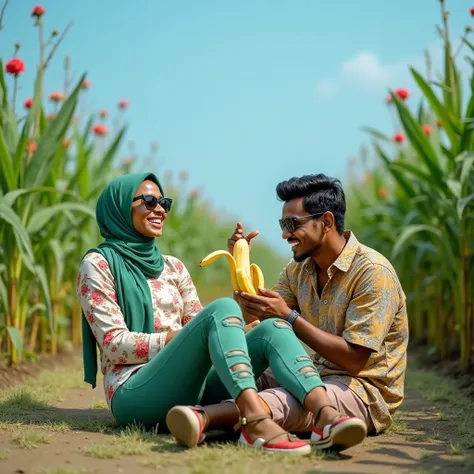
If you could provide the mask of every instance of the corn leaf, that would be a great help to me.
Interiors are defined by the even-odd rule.
[[[457,210],[458,216],[460,220],[463,218],[463,214],[466,207],[474,198],[474,193],[473,193],[468,196],[462,198],[457,201]]]
[[[63,202],[50,207],[42,208],[32,216],[27,225],[27,230],[30,234],[34,234],[44,228],[52,218],[65,211],[75,211],[89,216],[95,219],[95,212],[88,206],[81,203],[67,202]]]
[[[13,345],[19,354],[21,354],[23,350],[23,343],[20,331],[15,327],[11,326],[6,326],[6,330],[11,341]]]

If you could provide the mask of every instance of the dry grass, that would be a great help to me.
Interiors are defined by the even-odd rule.
[[[94,403],[89,406],[90,409],[108,409],[108,405],[107,404],[104,399],[104,401],[99,401]]]
[[[36,429],[27,427],[21,427],[12,433],[12,440],[22,448],[25,449],[32,449],[37,448],[41,444],[48,444],[51,440],[51,435]]]

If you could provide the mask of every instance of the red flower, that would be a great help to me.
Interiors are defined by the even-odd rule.
[[[91,82],[89,80],[85,79],[82,83],[82,86],[80,86],[84,89],[88,89],[91,85]]]
[[[143,341],[138,343],[135,349],[135,354],[137,358],[142,358],[140,359],[147,358],[149,350],[148,343]]]
[[[98,262],[98,266],[101,270],[105,271],[109,270],[109,266],[106,260],[101,260]]]
[[[437,118],[436,124],[438,128],[442,128],[442,122],[438,119]]]
[[[178,272],[181,273],[184,269],[184,264],[183,266],[182,262],[181,262],[177,261],[175,266]]]
[[[112,342],[113,338],[113,330],[106,332],[103,337],[103,345],[107,346]]]
[[[85,297],[88,293],[89,292],[89,288],[88,288],[87,284],[82,284],[81,289],[81,296]]]
[[[99,111],[99,116],[102,118],[106,118],[108,115],[108,111],[105,109],[103,109]]]
[[[103,301],[104,300],[103,295],[99,290],[95,290],[91,293],[90,297],[94,304],[101,304]]]
[[[33,103],[33,99],[31,98],[27,98],[24,103],[24,107],[28,109],[30,109],[31,108]]]
[[[28,144],[26,148],[27,153],[32,154],[36,151],[37,147],[37,144],[34,142],[32,142]]]
[[[124,109],[128,108],[129,104],[130,103],[126,100],[123,99],[118,102],[118,106],[120,109]]]
[[[63,143],[63,145],[66,149],[69,148],[71,142],[70,139],[66,138],[64,138]]]
[[[403,143],[405,139],[405,137],[403,133],[401,132],[397,132],[393,137],[394,141],[398,142],[399,143]]]
[[[161,320],[157,317],[155,317],[154,320],[154,328],[157,332],[161,330],[162,328]]]
[[[199,312],[202,310],[202,305],[198,302],[197,301],[193,304],[193,308],[194,312],[198,313]]]
[[[113,373],[111,374],[116,374],[121,372],[123,370],[123,366],[119,365],[114,365],[114,366],[111,371]]]
[[[192,317],[190,316],[185,316],[184,318],[183,316],[182,323],[183,327],[187,324],[192,320]]]
[[[92,129],[95,135],[102,136],[104,136],[108,134],[108,128],[101,124],[95,124]]]
[[[409,93],[407,89],[401,88],[400,88],[395,91],[395,92],[398,96],[400,99],[405,100],[409,97]]]
[[[428,124],[424,124],[422,127],[423,132],[428,136],[430,136],[432,132],[432,127]]]
[[[24,61],[18,58],[12,58],[6,63],[6,67],[5,69],[8,74],[11,74],[17,76],[25,71],[25,66]]]
[[[49,97],[51,101],[58,102],[64,100],[64,94],[60,91],[53,91],[50,95]]]
[[[151,283],[152,287],[155,289],[160,290],[162,286],[162,284],[159,280],[155,279],[153,279]]]
[[[383,187],[378,190],[378,194],[381,199],[386,199],[388,196],[388,192],[386,188]]]
[[[111,400],[113,396],[114,392],[113,386],[111,385],[109,385],[107,392],[108,401],[109,400]]]
[[[36,5],[33,9],[31,16],[39,18],[46,13],[46,11],[44,7],[40,5]]]
[[[474,16],[474,7],[471,7],[469,11],[470,11],[471,15]]]
[[[191,197],[194,199],[198,198],[200,193],[199,194],[199,190],[192,190],[191,193]]]

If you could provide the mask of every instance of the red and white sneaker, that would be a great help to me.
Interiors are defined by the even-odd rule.
[[[244,427],[247,423],[257,422],[271,417],[267,415],[263,415],[248,418],[242,417],[235,428],[237,429],[241,427],[241,433],[237,443],[252,448],[261,449],[266,452],[271,453],[276,453],[290,455],[307,455],[311,453],[311,446],[307,443],[299,439],[295,436],[283,431],[266,440],[259,438],[253,441],[247,434]],[[269,443],[274,439],[282,434],[286,434],[289,440],[277,443]]]
[[[201,421],[200,413],[206,420],[206,415],[200,406],[174,406],[168,413],[166,419],[166,423],[169,430],[178,442],[190,448],[195,447],[203,442],[206,438],[204,431],[206,424]]]
[[[333,423],[327,425],[321,430],[313,426],[310,445],[318,449],[324,449],[331,448],[338,451],[342,451],[361,443],[365,438],[367,434],[367,428],[365,423],[358,418],[344,416]]]

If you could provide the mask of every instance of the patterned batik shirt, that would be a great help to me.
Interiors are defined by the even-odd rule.
[[[189,273],[182,262],[175,257],[164,256],[164,269],[158,278],[148,279],[154,313],[154,323],[155,333],[150,334],[131,332],[127,327],[116,297],[115,279],[112,275],[107,260],[100,254],[95,252],[86,255],[81,264],[77,280],[77,293],[82,308],[99,346],[102,372],[104,376],[104,387],[107,403],[111,408],[111,400],[116,389],[122,384],[136,371],[163,349],[168,331],[182,329],[202,308],[196,290]]]
[[[403,401],[406,364],[406,352],[409,336],[405,294],[402,289],[395,270],[386,258],[374,250],[359,243],[353,233],[348,230],[345,234],[347,242],[342,252],[328,270],[329,280],[322,291],[321,299],[318,295],[317,266],[311,257],[300,263],[291,260],[282,272],[274,290],[280,293],[290,308],[295,309],[309,322],[320,329],[343,338],[347,341],[373,350],[364,369],[356,377],[315,352],[314,361],[323,380],[333,380],[344,384],[356,393],[367,405],[377,432],[381,432],[390,426],[393,414]]]

